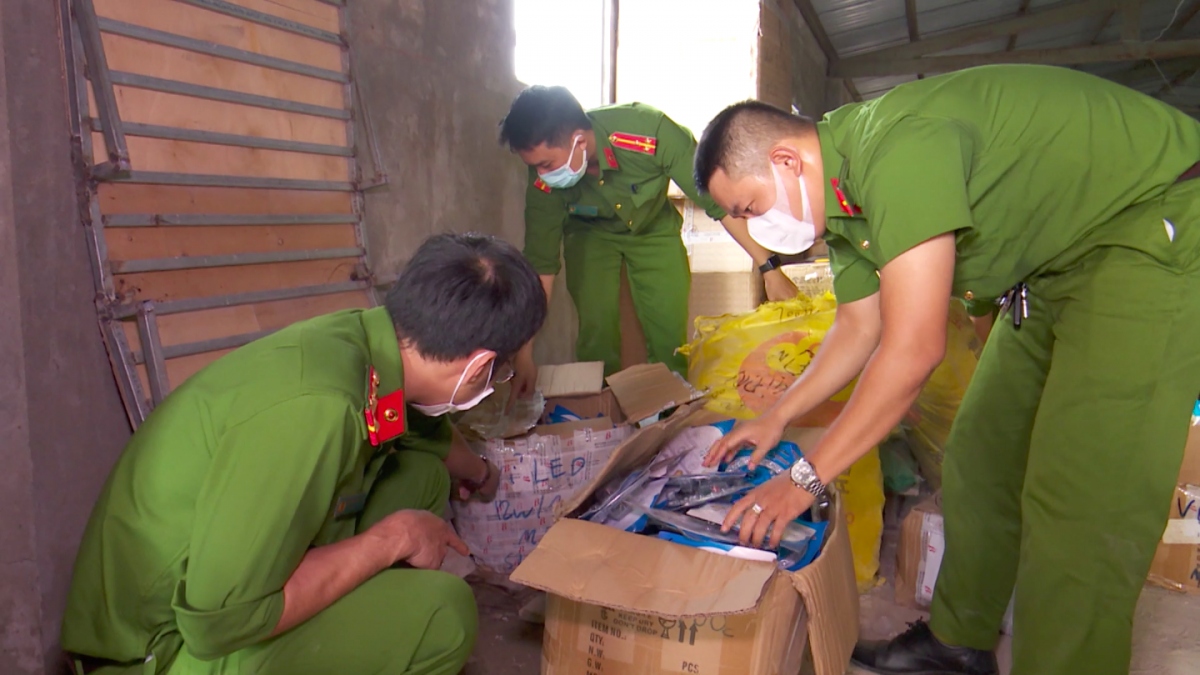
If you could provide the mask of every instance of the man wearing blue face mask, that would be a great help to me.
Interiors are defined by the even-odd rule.
[[[300,322],[228,354],[182,384],[140,425],[106,483],[80,547],[63,627],[63,646],[73,657],[75,675],[129,675],[337,673],[347,675],[457,675],[470,654],[476,636],[476,609],[471,589],[460,578],[439,570],[448,549],[469,552],[441,515],[455,484],[494,497],[499,471],[465,447],[445,415],[475,406],[513,372],[507,362],[540,328],[547,308],[537,275],[515,247],[480,235],[441,235],[425,241],[405,267],[382,308],[343,311]]]
[[[579,312],[577,359],[604,362],[606,374],[620,369],[619,274],[625,264],[637,315],[644,330],[650,361],[665,363],[680,374],[686,374],[686,360],[674,351],[686,341],[690,279],[687,257],[680,235],[682,217],[666,196],[671,181],[724,226],[761,268],[769,300],[793,297],[798,290],[779,269],[778,258],[747,235],[745,220],[729,218],[712,200],[697,192],[690,167],[697,143],[691,133],[654,108],[638,103],[611,106],[585,111],[565,88],[533,86],[519,94],[501,125],[500,139],[530,167],[526,203],[525,254],[540,275],[548,298],[561,257],[565,259],[567,287]],[[535,375],[530,344],[517,358],[515,388],[520,394],[532,387]]]

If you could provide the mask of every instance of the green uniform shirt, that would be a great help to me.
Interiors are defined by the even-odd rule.
[[[688,197],[704,208],[710,217],[719,220],[727,215],[708,197],[700,195],[695,186],[692,169],[696,143],[691,133],[658,110],[638,102],[600,108],[587,112],[595,134],[599,176],[586,174],[576,186],[564,189],[551,189],[539,180],[536,170],[530,167],[525,210],[525,256],[540,275],[556,274],[561,266],[560,254],[563,235],[575,229],[592,228],[619,234],[655,234],[679,231],[683,218],[667,198],[668,185],[672,179]],[[627,137],[650,139],[648,143],[630,142]]]
[[[369,367],[377,369],[380,398],[402,388],[403,374],[397,338],[385,308],[343,311],[296,324],[227,355],[179,386],[137,430],[110,476],[90,519],[77,559],[63,630],[63,646],[69,652],[125,662],[140,662],[153,653],[161,672],[185,642],[191,654],[201,659],[216,658],[266,639],[283,613],[283,587],[310,546],[330,543],[355,534],[356,517],[387,453],[400,445],[442,454],[449,449],[449,418],[429,418],[410,411],[404,436],[380,437],[381,447],[370,444],[364,413],[368,397]]]
[[[1146,232],[1123,231],[1107,222],[1126,207],[1159,196],[1200,157],[1200,123],[1168,105],[1115,83],[1069,69],[1041,66],[1007,65],[980,67],[900,85],[877,100],[844,106],[826,115],[818,125],[826,182],[827,237],[838,300],[851,303],[879,290],[878,270],[903,252],[940,234],[955,232],[957,257],[953,290],[980,316],[993,309],[994,300],[1022,279],[1063,269],[1087,250],[1103,245],[1143,248]],[[861,208],[861,216],[846,215],[829,179],[837,178],[848,200]]]

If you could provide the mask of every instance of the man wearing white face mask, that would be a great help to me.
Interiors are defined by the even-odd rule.
[[[674,352],[686,341],[690,279],[687,256],[680,235],[682,217],[666,196],[671,181],[723,226],[747,251],[763,273],[768,299],[777,300],[795,296],[797,289],[779,268],[779,259],[747,235],[745,221],[727,216],[711,199],[697,192],[690,168],[696,145],[692,133],[655,108],[638,103],[616,105],[585,111],[565,88],[533,86],[519,94],[501,125],[500,139],[530,167],[525,202],[525,254],[540,274],[548,298],[561,261],[565,260],[567,286],[580,315],[576,358],[587,361],[603,361],[608,375],[620,369],[619,289],[621,266],[625,266],[636,311],[645,335],[649,359],[686,375],[686,360]],[[531,345],[517,358],[515,388],[520,393],[530,388],[536,378]]]
[[[547,307],[537,275],[517,249],[497,239],[476,235],[440,235],[425,241],[405,267],[382,308],[339,312],[298,323],[228,354],[175,389],[134,434],[101,494],[79,552],[63,629],[63,645],[74,656],[76,675],[343,673],[347,675],[457,675],[473,647],[477,611],[471,590],[459,577],[438,571],[448,549],[469,552],[440,515],[455,485],[493,497],[499,473],[458,439],[446,415],[475,405],[513,373],[508,361],[541,327]]]
[[[725,528],[739,523],[743,541],[762,542],[825,494],[825,487],[883,439],[905,415],[944,354],[949,303],[963,301],[976,317],[1000,311],[950,432],[944,457],[942,497],[946,545],[928,622],[918,622],[891,641],[860,643],[852,658],[863,668],[886,675],[996,675],[995,649],[1003,616],[1015,594],[1012,675],[1128,675],[1134,609],[1163,532],[1200,379],[1200,167],[1200,123],[1165,103],[1095,76],[1062,67],[1007,65],[969,69],[899,85],[877,100],[843,106],[816,122],[755,102],[737,103],[716,116],[697,145],[696,182],[733,215],[751,215],[751,232],[766,245],[802,247],[816,235],[829,243],[838,313],[816,357],[770,411],[737,427],[711,449],[710,464],[747,445],[759,459],[780,440],[784,427],[858,378],[853,395],[826,435],[788,472],[755,489],[732,507]]]

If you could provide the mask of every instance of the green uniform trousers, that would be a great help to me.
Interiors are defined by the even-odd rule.
[[[188,653],[186,645],[168,671],[169,675],[447,675],[458,675],[471,652],[477,632],[477,612],[472,590],[463,580],[445,572],[412,569],[393,569],[384,571],[303,624],[281,636],[214,661],[201,661]],[[392,512],[403,509],[422,509],[442,514],[449,495],[450,481],[443,461],[432,453],[402,450],[387,459],[366,503],[358,528],[360,532]]]
[[[931,628],[944,642],[986,650],[995,648],[1000,625],[1015,585],[1013,675],[1125,675],[1129,670],[1134,609],[1164,527],[1200,382],[1200,180],[1175,185],[1163,197],[1129,208],[1052,265],[1058,272],[1029,280],[1029,316],[1017,330],[1008,316],[998,319],[952,429],[945,458],[943,495],[946,551],[932,606]]]
[[[606,376],[621,369],[620,282],[621,264],[625,263],[635,309],[645,336],[649,361],[663,363],[686,378],[687,358],[674,352],[686,342],[690,277],[687,255],[678,231],[649,234],[616,234],[594,229],[570,231],[565,235],[563,247],[567,286],[578,312],[578,334],[575,356],[581,361],[604,361]]]

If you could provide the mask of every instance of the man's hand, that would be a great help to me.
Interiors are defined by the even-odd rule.
[[[727,434],[710,448],[703,462],[704,466],[711,467],[732,459],[739,450],[748,447],[754,448],[749,464],[751,468],[757,467],[759,463],[781,440],[786,424],[777,420],[769,414],[752,420],[739,423]]]
[[[799,294],[799,290],[791,279],[779,269],[773,269],[763,274],[763,278],[767,299],[770,301],[777,301],[788,300],[794,298]]]
[[[446,521],[430,512],[421,510],[402,510],[389,515],[368,529],[365,534],[373,539],[379,549],[386,554],[389,566],[397,562],[405,562],[417,569],[439,570],[448,548],[452,548],[463,555],[469,555],[469,549]]]
[[[482,467],[477,477],[469,480],[455,480],[450,496],[460,501],[468,501],[475,495],[482,502],[489,503],[495,499],[500,479],[500,471],[489,461],[485,458],[480,458]]]
[[[788,525],[812,506],[814,499],[812,494],[796,485],[787,474],[780,474],[751,491],[731,508],[722,526],[722,531],[727,532],[740,522],[739,539],[743,545],[772,549],[777,548]],[[766,542],[768,529],[770,533],[770,540]]]

